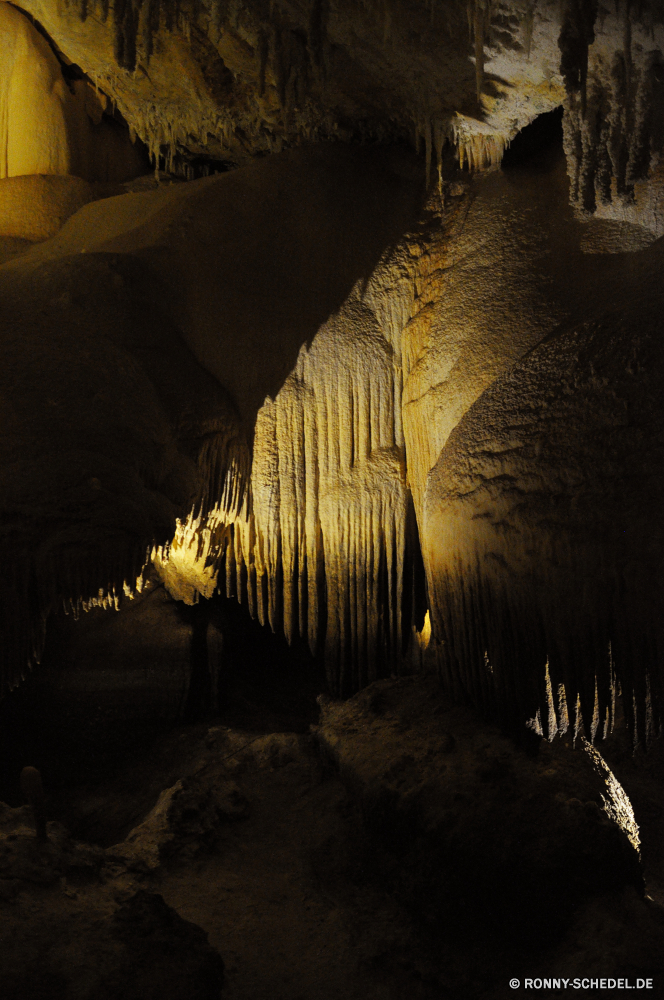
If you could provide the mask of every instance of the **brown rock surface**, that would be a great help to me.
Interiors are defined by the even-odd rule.
[[[91,858],[125,899],[138,891],[158,893],[185,919],[202,926],[227,965],[224,995],[235,1000],[315,998],[319,1000],[377,1000],[504,999],[511,976],[661,975],[663,910],[643,897],[634,851],[603,811],[602,797],[611,798],[605,782],[579,743],[575,751],[558,739],[529,758],[466,709],[451,707],[434,678],[379,682],[346,704],[325,703],[314,740],[304,733],[233,727],[240,702],[215,724],[181,728],[121,767],[110,782],[73,789],[67,800],[68,819],[97,829],[97,839],[120,839],[107,849],[76,847],[76,857]],[[67,880],[66,906],[76,906],[72,891],[103,903],[105,888]],[[650,871],[662,822],[647,819],[645,869]],[[640,774],[641,801],[661,794],[661,782]],[[636,777],[625,760],[622,766],[626,784]],[[0,888],[4,897],[17,891],[9,879]]]
[[[658,578],[661,494],[661,408],[660,273],[662,249],[660,242],[623,258],[621,285],[599,284],[584,310],[490,386],[455,429],[428,480],[423,535],[429,561],[434,633],[448,644],[439,650],[448,682],[468,689],[479,703],[506,708],[525,722],[540,708],[545,732],[578,724],[580,711],[587,735],[606,732],[612,718],[618,682],[625,696],[625,719],[641,741],[657,733],[662,717],[662,686],[657,649],[661,647],[661,601]],[[547,662],[552,693],[547,693]]]
[[[59,824],[48,823],[48,839],[38,841],[28,823],[25,808],[11,809],[0,803],[0,972],[3,994],[8,1000],[116,1000],[120,995],[135,1000],[158,1000],[216,1000],[221,994],[224,963],[208,943],[203,930],[181,919],[159,896],[136,887],[108,866],[100,849],[72,842]]]
[[[568,740],[542,744],[536,757],[528,757],[490,726],[479,726],[476,715],[443,699],[436,680],[404,679],[378,682],[346,703],[324,703],[317,735],[359,800],[366,824],[385,852],[386,878],[400,897],[446,934],[472,929],[473,935],[496,937],[502,924],[508,933],[542,943],[566,926],[571,913],[590,898],[630,885],[640,891],[642,884],[636,850],[603,808],[607,785],[581,744]]]

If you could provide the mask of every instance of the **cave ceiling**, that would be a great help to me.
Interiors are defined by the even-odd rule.
[[[435,0],[304,0],[298,2],[199,0],[192,2],[119,2],[114,5],[94,0],[57,3],[46,0],[29,0],[19,5],[44,29],[66,63],[75,64],[113,100],[133,130],[154,151],[161,145],[186,156],[204,155],[233,165],[305,140],[415,141],[416,136],[434,145],[480,135],[503,145],[537,115],[561,104],[564,94],[559,52],[560,6],[557,0],[535,4],[527,0],[486,4]]]
[[[461,165],[477,170],[498,164],[507,145],[532,119],[565,103],[565,142],[574,200],[580,209],[611,217],[633,218],[630,202],[636,186],[648,181],[651,153],[661,146],[664,26],[661,5],[656,2],[577,0],[308,0],[299,3],[286,0],[117,0],[26,0],[19,6],[48,38],[68,74],[83,74],[106,105],[117,110],[162,166],[191,176],[201,162],[220,170],[307,141],[408,142],[424,154],[427,173],[441,165],[443,149],[453,149]],[[640,210],[653,216],[651,205]]]

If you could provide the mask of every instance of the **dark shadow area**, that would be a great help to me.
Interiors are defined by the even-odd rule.
[[[560,107],[552,111],[542,114],[518,133],[504,153],[502,161],[502,169],[508,171],[517,169],[540,170],[549,169],[553,160],[563,155],[562,143],[563,139],[562,121],[564,108]]]
[[[300,639],[289,647],[284,637],[255,622],[236,600],[217,597],[190,607],[170,600],[159,586],[142,599],[124,603],[121,613],[96,609],[75,620],[69,615],[50,618],[43,660],[16,689],[0,702],[0,800],[13,806],[22,803],[18,777],[23,766],[36,766],[42,774],[47,795],[58,795],[69,787],[93,786],[173,741],[176,733],[197,733],[211,724],[222,724],[247,733],[306,732],[318,716],[317,697],[325,689],[324,668]],[[210,633],[218,635],[217,656],[211,657]]]
[[[274,634],[268,626],[262,626],[250,617],[246,609],[235,600],[218,596],[210,602],[210,620],[223,636],[222,666],[219,689],[219,718],[223,723],[236,729],[270,732],[308,732],[308,727],[318,719],[317,696],[326,690],[325,671],[321,656],[313,657],[306,642],[297,637],[290,647],[282,633]]]
[[[199,155],[194,157],[175,154],[174,163],[174,173],[189,180],[193,180],[218,174],[225,173],[234,168],[234,164],[230,161],[221,159],[206,155]]]

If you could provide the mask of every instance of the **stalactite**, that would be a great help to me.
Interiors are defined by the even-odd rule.
[[[118,608],[122,595],[132,595],[142,587],[143,574],[149,560],[150,552],[141,538],[111,534],[105,541],[95,533],[88,538],[78,535],[75,550],[68,542],[70,529],[63,529],[52,538],[26,552],[17,548],[24,529],[14,526],[10,540],[2,539],[5,571],[5,578],[1,588],[3,603],[3,642],[0,657],[0,695],[15,688],[33,666],[39,664],[45,640],[46,619],[49,613],[62,609],[75,616],[93,607]]]
[[[320,79],[324,79],[325,73],[325,56],[327,40],[327,30],[330,11],[330,0],[313,0],[309,21],[308,34],[308,40],[313,67],[318,73]]]
[[[643,53],[641,46],[632,46],[632,5],[621,7],[622,25],[622,46],[615,51],[610,62],[600,57],[588,68],[587,50],[582,61],[585,68],[582,74],[578,45],[576,71],[570,70],[572,55],[563,53],[561,71],[567,66],[567,94],[563,124],[565,149],[570,179],[570,199],[572,204],[589,213],[615,202],[629,204],[634,202],[636,185],[648,178],[653,155],[659,152],[662,146],[661,124],[658,117],[662,94],[659,79],[662,55],[659,50]],[[576,31],[577,42],[583,32]]]
[[[562,13],[562,23],[558,43],[561,54],[560,69],[568,95],[580,94],[581,112],[585,115],[586,95],[586,83],[588,67],[588,51],[595,38],[594,27],[597,16],[598,6],[597,0],[565,0]]]
[[[476,95],[478,103],[480,102],[484,81],[484,48],[490,28],[493,0],[470,0],[467,7],[469,32],[474,45],[475,70],[476,74]]]
[[[426,116],[424,123],[425,156],[426,166],[426,188],[428,192],[430,185],[432,151],[432,124],[429,118]]]
[[[124,68],[125,60],[124,16],[125,12],[125,6],[131,0],[114,0],[113,10],[114,20],[113,24],[114,30],[114,55],[118,66]]]
[[[438,574],[436,582],[437,620],[445,624],[441,669],[446,683],[507,726],[518,728],[520,719],[529,718],[531,728],[550,740],[569,729],[567,705],[574,704],[573,721],[574,739],[584,736],[592,743],[614,727],[616,682],[606,636],[610,635],[609,610],[595,642],[582,633],[569,634],[573,627],[570,621],[554,623],[553,617],[539,607],[537,595],[520,595],[514,587],[509,592],[496,576],[490,586],[485,575],[481,575],[475,557],[469,556],[469,561],[459,560],[455,574]],[[655,730],[650,711],[636,724],[642,732]],[[592,683],[588,683],[588,664],[593,664]],[[604,649],[604,655],[595,655],[597,649]],[[486,669],[487,661],[492,665],[490,675]]]
[[[534,26],[534,20],[536,4],[536,0],[528,0],[523,18],[523,27],[524,47],[527,59],[530,59]]]
[[[436,120],[433,125],[433,139],[436,156],[436,161],[438,181],[438,190],[441,200],[443,195],[442,157],[444,145],[447,135],[447,128],[443,122]]]
[[[265,31],[261,31],[259,35],[257,50],[258,50],[259,68],[259,96],[263,97],[265,93],[266,83],[266,73],[269,55],[269,39]]]
[[[422,533],[443,677],[449,686],[516,731],[526,719],[545,736],[572,728],[575,737],[598,741],[613,729],[620,689],[626,722],[636,743],[646,743],[664,730],[663,634],[656,578],[661,494],[657,470],[661,467],[659,305],[656,296],[637,301],[657,267],[654,259],[641,261],[627,291],[613,296],[594,313],[544,341],[484,393],[455,429],[426,480]]]
[[[291,68],[289,59],[290,51],[290,32],[274,27],[272,33],[272,62],[277,94],[280,105],[284,107],[286,103],[286,90]]]
[[[465,119],[457,114],[451,124],[452,137],[457,150],[460,170],[466,167],[471,172],[479,172],[494,168],[500,165],[508,141],[502,135],[488,134],[477,131],[477,123],[471,120]]]
[[[656,73],[660,64],[658,56],[651,52],[637,79],[633,107],[633,128],[626,171],[626,185],[631,186],[648,176],[652,151],[651,138],[653,134],[656,102]]]
[[[126,0],[122,27],[122,31],[124,39],[123,54],[124,57],[121,65],[130,72],[134,71],[136,67],[136,47],[138,20],[138,11],[134,9],[134,4],[130,0]]]
[[[379,293],[370,306],[359,286],[340,311],[323,326],[309,348],[303,346],[294,369],[274,400],[267,399],[257,418],[249,489],[237,489],[232,474],[226,481],[233,503],[220,502],[207,516],[193,515],[180,526],[168,552],[155,553],[155,560],[171,592],[192,602],[200,592],[209,597],[217,584],[247,604],[260,622],[284,633],[290,642],[298,635],[307,639],[313,652],[321,646],[321,629],[330,688],[344,695],[398,668],[415,614],[412,575],[417,569],[406,554],[407,540],[413,529],[412,504],[406,482],[399,400],[401,380],[392,342],[398,343],[407,311],[386,312]]]
[[[154,40],[159,30],[160,24],[160,5],[159,0],[146,0],[144,20],[144,41],[146,60],[149,61],[154,52]]]
[[[130,72],[134,71],[136,67],[137,49],[137,36],[140,11],[143,0],[114,0],[113,12],[114,28],[114,53],[116,61],[120,67]]]

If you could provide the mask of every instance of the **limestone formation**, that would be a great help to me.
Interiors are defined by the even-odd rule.
[[[557,368],[544,346],[563,323],[581,329],[633,261],[652,275],[648,244],[661,232],[662,14],[657,4],[515,0],[454,2],[316,0],[308,9],[295,2],[27,0],[19,7],[0,4],[2,62],[3,235],[42,240],[76,212],[54,238],[0,268],[5,379],[3,551],[6,566],[4,688],[12,687],[41,654],[46,618],[59,608],[116,607],[140,586],[150,558],[173,596],[191,604],[221,589],[291,641],[298,635],[326,659],[330,690],[345,695],[420,658],[423,621],[429,603],[430,649],[450,683],[505,720],[551,733],[575,712],[593,739],[612,718],[616,671],[639,738],[659,724],[656,640],[628,654],[618,599],[597,589],[573,635],[609,660],[608,668],[554,648],[554,625],[496,624],[548,621],[547,599],[524,562],[516,588],[488,570],[493,542],[471,543],[458,532],[473,505],[440,476],[465,476],[466,428],[506,382],[510,368],[541,343],[555,384]],[[564,159],[544,159],[530,171],[497,169],[520,128],[563,103]],[[103,191],[89,182],[129,175],[134,138],[145,141],[158,181]],[[597,536],[595,555],[617,594],[640,593],[612,540]],[[570,554],[556,586],[574,595],[589,572]],[[632,509],[642,536],[656,534],[648,499],[638,517],[636,493]],[[550,492],[575,446],[570,430],[569,454],[559,451],[546,478]],[[105,137],[116,107],[128,127],[112,148]],[[540,452],[530,455],[523,476],[542,476]],[[648,465],[652,441],[625,443]],[[560,522],[560,539],[577,531],[572,508]],[[538,559],[534,537],[508,551]],[[169,180],[225,171],[190,183],[160,184],[165,168]],[[655,302],[646,277],[635,294]],[[521,587],[536,608],[518,610]],[[638,335],[626,311],[626,340]]]
[[[427,482],[423,536],[440,639],[446,640],[441,654],[447,681],[507,719],[529,719],[549,736],[569,728],[598,738],[612,730],[617,695],[621,692],[627,721],[636,740],[649,741],[662,729],[661,636],[657,576],[660,492],[659,289],[652,277],[660,271],[660,241],[632,256],[619,291],[600,283],[596,300],[494,383],[457,425]]]
[[[662,588],[663,427],[664,5],[655,0],[0,0],[0,799],[0,907],[0,990],[4,998],[218,1000],[225,957],[232,996],[498,1000],[512,975],[661,975],[664,920],[660,740],[664,727]]]
[[[565,115],[565,147],[570,177],[570,199],[584,212],[639,222],[661,235],[663,231],[660,157],[664,141],[664,123],[662,119],[664,23],[659,5],[655,3],[636,5],[622,2],[598,12],[598,5],[588,4],[581,30],[565,20],[560,40],[567,91]]]
[[[73,175],[89,181],[124,181],[143,171],[146,162],[141,152],[106,114],[107,99],[86,80],[78,67],[69,70],[67,75],[51,44],[37,29],[22,10],[2,0],[0,10],[0,179],[36,175]],[[29,238],[42,240],[53,233],[42,227],[26,233]],[[1,200],[20,198],[20,192],[15,188],[0,195]],[[26,199],[21,205],[21,213],[30,217],[32,207]],[[57,222],[58,213],[54,212],[51,227]],[[6,230],[3,219],[2,231],[12,235],[12,229]]]
[[[118,406],[141,407],[139,465],[164,513],[175,500],[182,529],[174,536],[146,517],[123,539],[123,557],[99,535],[93,569],[75,568],[69,582],[56,582],[47,566],[35,567],[46,588],[38,615],[59,605],[119,598],[140,576],[147,548],[173,543],[154,555],[173,594],[192,601],[213,591],[221,568],[228,588],[274,628],[307,635],[314,647],[327,609],[326,645],[332,686],[350,691],[388,669],[401,654],[403,603],[411,601],[405,541],[415,531],[405,477],[400,417],[398,346],[399,315],[382,286],[391,273],[387,265],[365,291],[377,300],[372,311],[355,289],[376,266],[382,249],[411,221],[420,179],[409,157],[396,154],[379,166],[376,153],[332,148],[287,154],[228,175],[153,192],[97,202],[76,216],[56,239],[6,267],[7,295],[16,309],[7,315],[7,330],[31,323],[34,289],[67,340],[95,331],[94,352],[110,352],[104,378],[111,379],[111,356],[136,373],[133,403],[116,389],[113,404],[104,393],[94,398],[85,422],[106,428],[94,448],[112,453],[119,477],[139,440],[127,438],[122,454],[112,442],[124,419]],[[121,530],[109,502],[110,471],[95,467],[94,450],[85,465],[91,501]],[[159,294],[155,281],[168,288],[181,329],[149,310]],[[336,387],[324,381],[342,351],[345,361]],[[144,435],[150,433],[168,464],[158,469]],[[273,309],[273,292],[293,289],[280,312]],[[33,402],[33,422],[48,423],[43,403]],[[239,403],[239,413],[211,378],[218,379]],[[186,452],[185,441],[197,440],[194,463]],[[68,424],[67,438],[91,433]],[[26,498],[19,517],[35,517]],[[79,300],[75,285],[84,279],[87,293]],[[365,511],[364,490],[372,494],[372,509]],[[275,192],[283,203],[277,217],[273,210]],[[317,229],[309,228],[308,212],[316,212]],[[6,391],[18,400],[21,388],[15,384]],[[11,684],[23,668],[18,664],[11,668]],[[174,361],[183,337],[189,347]],[[391,199],[391,213],[383,212],[383,197]],[[26,466],[26,475],[38,475],[37,466]],[[33,657],[39,656],[40,640],[35,637]],[[287,373],[300,354],[295,376]]]
[[[75,0],[56,10],[50,0],[26,0],[22,7],[37,18],[64,52],[115,101],[134,131],[146,142],[154,158],[184,171],[191,152],[238,164],[257,152],[272,152],[303,141],[365,139],[384,141],[423,136],[429,160],[437,144],[458,142],[461,157],[480,167],[496,163],[501,148],[535,115],[559,105],[564,93],[557,62],[558,0],[512,0],[504,3],[397,0],[355,3],[345,0],[318,0],[307,6],[287,0],[228,4],[218,0],[192,2]]]

